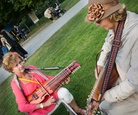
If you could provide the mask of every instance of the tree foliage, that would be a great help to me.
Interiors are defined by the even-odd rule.
[[[13,7],[15,11],[19,11],[17,10],[24,11],[30,11],[31,9],[35,9],[35,8],[40,6],[40,5],[44,4],[45,0],[38,0],[40,1],[36,0],[8,0],[8,2],[13,4]]]
[[[1,0],[0,3],[1,8],[0,9],[0,25],[3,26],[8,23],[15,22],[15,21],[17,22],[22,18],[26,16],[27,16],[27,15],[30,11],[35,9],[39,7],[45,3],[45,0]]]

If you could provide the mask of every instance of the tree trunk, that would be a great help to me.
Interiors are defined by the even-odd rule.
[[[39,20],[34,11],[33,11],[29,13],[28,14],[29,18],[30,17],[34,24],[37,24],[35,25],[39,26],[39,21],[38,23]]]

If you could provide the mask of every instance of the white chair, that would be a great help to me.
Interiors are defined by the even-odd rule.
[[[75,111],[70,107],[70,105],[65,102],[64,99],[60,99],[57,103],[57,104],[53,110],[49,113],[47,114],[50,115],[58,108],[61,103],[62,103],[70,114],[71,115],[77,115]]]

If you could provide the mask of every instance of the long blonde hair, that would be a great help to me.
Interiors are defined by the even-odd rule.
[[[123,20],[126,16],[127,12],[126,14],[126,5],[125,4],[121,4],[123,5],[123,8],[120,9],[109,16],[108,15],[108,19],[112,22],[117,22]]]

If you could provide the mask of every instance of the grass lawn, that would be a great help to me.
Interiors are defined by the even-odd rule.
[[[41,47],[27,60],[26,65],[30,65],[30,64],[34,65],[38,67],[47,67],[60,66],[65,67],[71,63],[72,61],[77,60],[79,64],[80,62],[81,68],[71,75],[71,80],[69,84],[68,85],[64,85],[64,87],[68,88],[70,91],[74,96],[79,106],[85,108],[86,104],[86,100],[92,89],[93,85],[95,81],[94,72],[95,62],[95,58],[97,53],[101,48],[107,33],[107,31],[99,27],[97,27],[93,24],[84,22],[84,19],[86,15],[87,10],[86,6],[85,8],[66,24],[56,33]],[[8,76],[10,77],[4,81],[0,86],[0,115],[25,115],[22,113],[18,113],[17,110],[17,106],[15,102],[15,98],[10,87],[10,83],[12,78],[12,76]],[[138,13],[138,6],[136,6],[137,0],[129,1],[131,0],[120,0],[121,2],[126,4],[130,6],[127,8],[131,11],[134,11]],[[53,115],[66,115],[68,114],[62,105],[57,110]],[[60,70],[56,70],[42,71],[50,75],[55,75],[59,73],[62,69]]]

